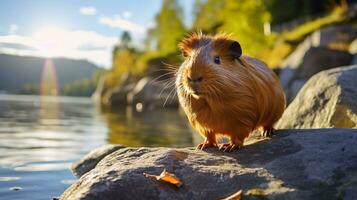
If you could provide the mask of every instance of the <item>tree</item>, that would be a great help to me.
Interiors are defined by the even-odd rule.
[[[161,9],[159,13],[156,17],[156,25],[154,28],[155,30],[151,32],[155,35],[156,39],[157,46],[156,47],[160,54],[165,55],[177,51],[177,43],[181,40],[185,33],[185,29],[184,25],[182,21],[183,17],[182,9],[177,2],[177,0],[164,0]]]
[[[262,0],[242,0],[238,1],[232,0],[226,0],[223,10],[225,11],[221,13],[222,21],[222,26],[218,27],[220,32],[226,32],[233,35],[231,36],[240,42],[245,53],[253,55],[257,55],[261,50],[267,47],[268,43],[268,38],[264,34],[264,23],[269,22],[270,20],[270,14],[267,9]]]
[[[121,36],[121,44],[122,48],[129,48],[129,46],[131,42],[131,40],[132,40],[129,32],[126,31],[125,30]]]
[[[272,16],[272,23],[275,24],[286,22],[299,18],[303,17],[307,17],[326,12],[334,6],[339,4],[343,1],[339,0],[296,0],[266,0],[266,4]]]
[[[202,30],[204,32],[211,33],[213,34],[217,32],[217,28],[221,25],[222,21],[221,17],[219,16],[225,4],[225,1],[209,0],[196,0],[194,6],[194,20],[193,25],[194,29],[198,30]]]

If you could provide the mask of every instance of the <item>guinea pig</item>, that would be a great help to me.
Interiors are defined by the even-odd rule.
[[[286,105],[285,96],[282,87],[278,78],[273,71],[268,68],[262,61],[242,54],[241,45],[224,34],[213,36],[205,35],[198,33],[189,36],[182,40],[179,46],[185,59],[177,71],[176,76],[175,85],[180,104],[188,118],[191,125],[205,140],[196,147],[202,149],[209,147],[217,147],[226,151],[230,151],[243,146],[244,141],[254,129],[263,128],[263,136],[271,135],[273,131],[273,125],[281,117]],[[226,136],[230,139],[230,143],[220,144],[217,143],[217,139],[220,134]]]

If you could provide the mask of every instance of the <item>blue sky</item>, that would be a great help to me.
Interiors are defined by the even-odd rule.
[[[161,6],[162,0],[52,0],[0,0],[0,52],[12,54],[57,57],[64,57],[80,59],[87,59],[97,64],[108,68],[110,65],[110,52],[112,47],[117,41],[119,36],[123,30],[129,31],[134,39],[134,43],[139,45],[145,36],[145,32],[154,22],[154,18]],[[192,0],[179,0],[185,11],[185,22],[188,26],[192,17]]]

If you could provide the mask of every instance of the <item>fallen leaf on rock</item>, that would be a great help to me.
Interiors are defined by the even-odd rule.
[[[143,173],[143,175],[149,178],[152,178],[156,180],[172,184],[176,186],[176,187],[180,187],[182,184],[182,182],[173,174],[166,171],[166,169],[164,169],[162,173],[158,176],[156,175],[146,174],[148,173]]]
[[[222,200],[241,200],[242,198],[242,190],[239,190],[239,191],[225,198],[221,199]]]

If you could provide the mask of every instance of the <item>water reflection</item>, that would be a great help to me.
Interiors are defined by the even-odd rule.
[[[103,120],[106,122],[109,131],[108,136],[108,143],[121,144],[128,146],[156,146],[179,147],[183,147],[192,146],[194,143],[194,138],[192,133],[189,128],[184,116],[180,115],[177,109],[159,109],[151,111],[137,112],[130,107],[115,110],[115,111],[103,109],[101,111]]]
[[[0,197],[6,199],[50,199],[54,196],[58,196],[62,192],[74,178],[69,169],[72,162],[78,159],[91,149],[106,143],[107,129],[88,99],[79,98],[23,96],[0,95]],[[17,187],[21,188],[21,190],[9,190]]]
[[[69,170],[70,165],[92,149],[106,143],[122,144],[128,146],[151,146],[184,147],[196,144],[196,137],[200,141],[198,134],[193,134],[188,127],[187,120],[174,109],[164,109],[138,113],[129,108],[113,111],[96,109],[92,104],[90,99],[84,98],[75,98],[43,96],[30,96],[0,95],[0,198],[9,199],[49,199],[62,193],[75,179]],[[21,190],[10,190],[10,188],[21,188]]]

